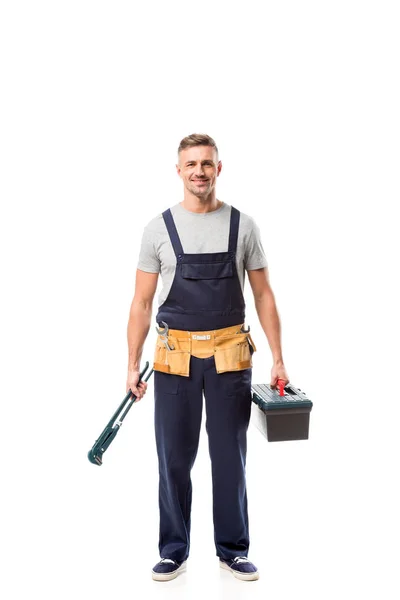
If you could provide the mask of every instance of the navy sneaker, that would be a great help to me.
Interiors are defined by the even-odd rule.
[[[235,577],[239,579],[248,581],[255,580],[259,579],[259,573],[255,565],[249,561],[247,557],[238,556],[233,559],[228,559],[228,560],[220,558],[220,567],[224,569],[229,570]]]
[[[152,576],[153,580],[160,581],[168,581],[173,579],[177,577],[181,573],[186,570],[186,561],[180,563],[168,558],[162,558],[154,567],[152,570]]]

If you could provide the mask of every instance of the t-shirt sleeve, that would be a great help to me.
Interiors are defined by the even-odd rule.
[[[261,239],[260,230],[258,226],[254,220],[252,220],[252,228],[248,240],[246,247],[244,261],[244,266],[246,270],[253,270],[263,268],[268,266],[267,260],[265,254],[262,244]]]
[[[145,227],[142,237],[137,268],[143,271],[151,273],[160,273],[161,269],[161,265],[156,248],[157,235],[147,227]]]

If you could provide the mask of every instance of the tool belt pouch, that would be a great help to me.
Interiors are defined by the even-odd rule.
[[[215,339],[215,354],[214,352],[215,364],[217,373],[222,373],[228,371],[232,371],[243,370],[252,367],[252,354],[256,349],[248,333],[244,333],[220,337]]]
[[[168,350],[166,346],[159,337],[157,338],[154,359],[153,369],[157,371],[184,376],[189,376],[190,368],[190,340],[187,338],[177,338],[172,336],[168,336],[168,345],[174,349]]]

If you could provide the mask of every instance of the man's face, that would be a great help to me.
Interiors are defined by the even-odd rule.
[[[215,149],[210,146],[196,146],[181,150],[179,158],[179,164],[176,165],[178,173],[182,179],[185,187],[194,195],[198,197],[207,197],[216,185],[216,179],[221,171],[222,165],[221,161],[217,161],[217,154]]]

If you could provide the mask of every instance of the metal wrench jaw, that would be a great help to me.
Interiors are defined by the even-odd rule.
[[[169,327],[167,323],[163,321],[161,321],[162,325],[163,325],[163,329],[159,329],[156,325],[156,330],[159,335],[163,335],[168,336]]]
[[[161,321],[161,322],[164,327],[163,329],[159,329],[156,325],[156,330],[157,332],[160,336],[161,340],[164,344],[167,350],[174,350],[174,346],[172,345],[170,346],[168,342],[168,336],[169,328],[168,324],[163,321]]]
[[[248,326],[246,330],[244,327],[244,325],[242,325],[241,328],[240,332],[241,331],[243,333],[249,333],[250,331],[250,326]]]

